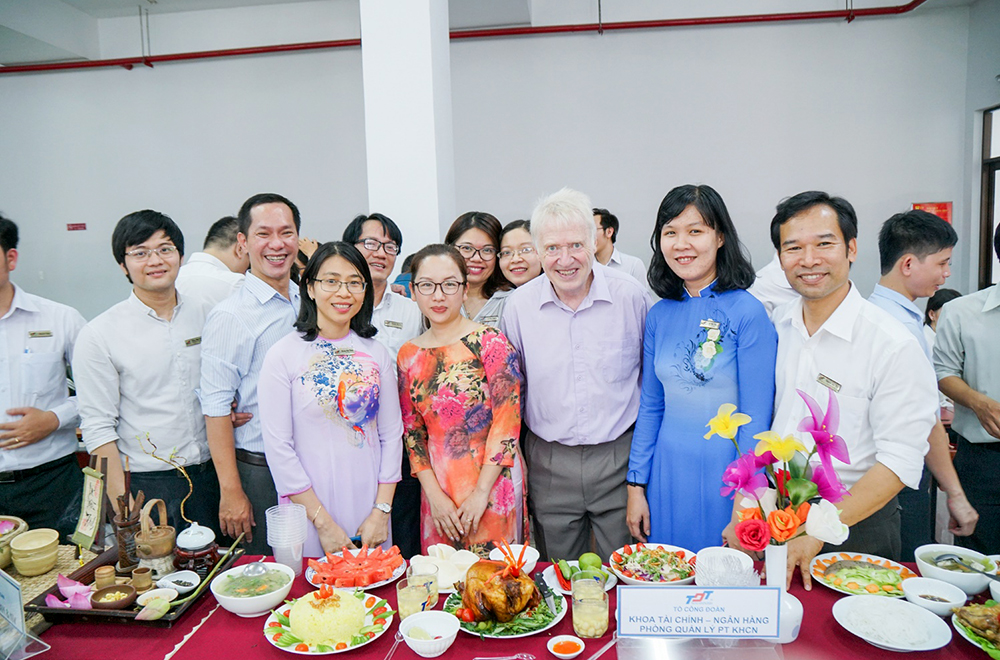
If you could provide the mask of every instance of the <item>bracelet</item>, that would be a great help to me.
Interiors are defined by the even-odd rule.
[[[639,488],[645,489],[647,486],[647,484],[640,483],[632,481],[626,481],[626,486],[638,487]]]
[[[315,521],[320,511],[323,507],[323,504],[319,504],[313,515],[310,519],[310,523],[314,524],[315,526]]]

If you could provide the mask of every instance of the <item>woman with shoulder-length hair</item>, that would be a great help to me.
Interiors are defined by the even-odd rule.
[[[310,523],[304,550],[305,556],[316,556],[353,546],[349,538],[358,534],[367,546],[390,545],[390,511],[396,482],[400,480],[402,426],[394,361],[386,348],[372,338],[377,332],[371,323],[373,300],[371,273],[364,258],[354,246],[342,241],[322,244],[310,258],[300,277],[301,307],[294,331],[275,343],[265,357],[258,384],[261,422],[267,460],[280,498],[303,504]]]
[[[497,255],[500,249],[502,226],[496,216],[483,212],[468,212],[459,216],[453,223],[446,234],[445,243],[455,247],[465,260],[468,276],[468,294],[461,309],[462,315],[487,326],[498,327],[506,299],[512,288],[497,263]]]
[[[646,321],[640,406],[630,453],[627,518],[630,531],[638,539],[671,543],[696,551],[704,547],[718,545],[733,514],[733,503],[719,494],[724,468],[738,456],[731,441],[716,436],[705,440],[706,424],[728,402],[754,419],[740,430],[737,439],[743,452],[754,451],[753,435],[771,427],[777,335],[762,304],[745,290],[754,282],[754,273],[722,198],[709,186],[684,185],[671,190],[661,202],[650,243],[653,253],[647,279],[655,293],[663,299],[651,309]]]
[[[412,261],[412,285],[415,298],[430,328],[400,349],[398,356],[400,400],[411,467],[422,485],[421,545],[424,552],[433,544],[443,543],[470,550],[484,557],[499,541],[521,542],[526,536],[524,471],[518,445],[521,422],[520,371],[516,352],[501,332],[460,315],[468,288],[466,261],[454,247],[436,243],[418,251]]]

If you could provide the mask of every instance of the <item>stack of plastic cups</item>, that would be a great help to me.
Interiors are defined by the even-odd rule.
[[[303,546],[306,538],[307,530],[307,519],[306,510],[303,505],[292,503],[285,503],[267,509],[266,514],[267,542],[271,547],[275,561],[291,568],[298,577],[302,572]]]

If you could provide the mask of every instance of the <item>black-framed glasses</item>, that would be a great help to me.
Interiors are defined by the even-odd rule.
[[[528,246],[520,249],[505,249],[500,251],[497,255],[499,259],[504,260],[511,259],[515,254],[520,256],[533,254],[535,251],[533,247]]]
[[[432,296],[439,287],[444,295],[455,295],[465,283],[452,280],[448,280],[438,283],[427,280],[422,280],[411,285],[421,294],[427,296]]]
[[[478,253],[483,261],[490,261],[494,260],[497,254],[497,249],[492,246],[485,246],[482,248],[476,248],[472,245],[468,244],[461,244],[455,246],[465,259],[471,259]]]
[[[320,287],[323,291],[330,293],[337,293],[344,285],[351,294],[359,294],[365,292],[367,282],[359,280],[342,281],[334,279],[321,279],[319,280],[314,280]]]
[[[145,261],[155,252],[162,258],[166,259],[178,251],[178,247],[171,245],[168,245],[153,249],[142,248],[126,252],[125,254],[138,261]]]
[[[400,249],[398,244],[391,241],[385,243],[373,238],[366,238],[357,242],[356,245],[361,245],[367,250],[374,253],[377,252],[381,247],[387,255],[393,256],[398,255]]]

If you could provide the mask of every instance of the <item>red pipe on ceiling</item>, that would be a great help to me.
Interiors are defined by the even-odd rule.
[[[907,4],[872,8],[768,14],[654,20],[524,27],[494,28],[450,31],[450,39],[455,40],[587,32],[702,26],[776,22],[843,19],[849,22],[856,18],[906,14],[923,4],[928,0],[913,0]],[[204,51],[127,58],[10,66],[0,68],[0,74],[44,72],[49,71],[120,66],[130,70],[136,65],[152,66],[157,63],[325,49],[356,47],[361,45],[360,39],[339,40]]]

